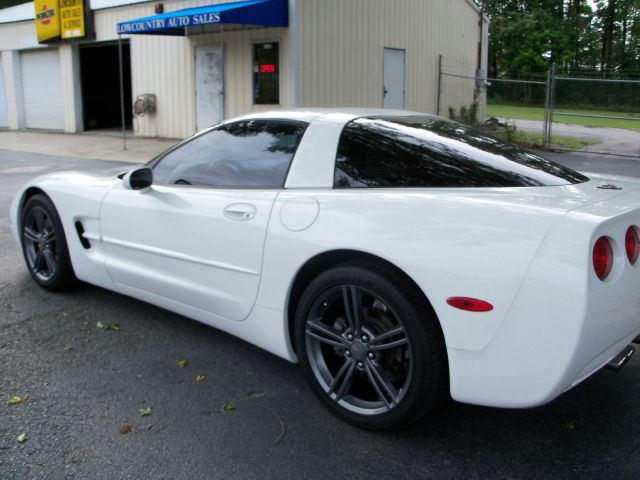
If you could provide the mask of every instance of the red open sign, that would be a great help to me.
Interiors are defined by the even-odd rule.
[[[262,73],[275,73],[275,71],[276,69],[274,64],[261,64],[259,67],[259,72]]]

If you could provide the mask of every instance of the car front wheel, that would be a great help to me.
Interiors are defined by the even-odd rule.
[[[38,194],[29,198],[23,207],[21,222],[21,237],[23,254],[30,273],[36,283],[47,290],[60,291],[72,285],[75,279],[69,256],[65,235],[60,219],[51,201],[44,195]]]
[[[394,269],[384,266],[353,263],[341,265],[323,273],[310,284],[301,298],[296,314],[295,335],[297,351],[304,374],[315,392],[327,407],[344,420],[359,427],[373,429],[391,428],[415,420],[434,407],[442,397],[447,381],[445,349],[441,331],[432,309],[417,287]]]

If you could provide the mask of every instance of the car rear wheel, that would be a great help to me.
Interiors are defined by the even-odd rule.
[[[50,291],[58,291],[66,289],[76,281],[71,264],[64,232],[60,219],[51,201],[44,195],[38,194],[29,198],[23,207],[21,222],[21,236],[23,253],[29,272],[38,285]]]
[[[395,427],[415,420],[434,407],[442,397],[447,384],[447,372],[444,343],[439,325],[431,307],[416,286],[393,269],[378,265],[356,264],[344,264],[323,273],[312,282],[302,296],[296,313],[295,339],[301,365],[306,378],[323,403],[337,415],[350,423],[363,428],[380,429]]]

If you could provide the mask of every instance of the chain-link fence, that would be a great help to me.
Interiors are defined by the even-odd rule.
[[[482,122],[488,128],[494,128],[497,134],[530,147],[542,147],[556,150],[577,151],[610,155],[640,157],[640,80],[596,78],[592,77],[556,75],[552,68],[545,77],[533,77],[524,79],[496,78],[482,79],[478,72],[463,71],[441,63],[439,78],[438,113],[467,123]],[[475,88],[470,86],[470,82],[474,82]]]
[[[506,79],[488,78],[487,83],[487,104],[485,117],[478,120],[484,120],[487,125],[505,132],[508,140],[516,141],[521,144],[534,148],[545,144],[546,132],[546,124],[544,120],[548,114],[548,108],[547,81],[538,79]],[[542,114],[542,122],[536,120],[540,113]]]
[[[439,62],[437,107],[437,114],[461,121],[465,123],[474,123],[480,118],[484,118],[486,101],[482,80],[478,76],[473,65],[465,62],[448,62],[440,55]]]
[[[594,112],[591,116],[600,117],[606,117],[610,116],[617,117],[622,113],[631,114],[620,118],[624,120],[640,120],[640,80],[623,80],[558,76],[554,78],[556,83],[555,102],[555,110],[564,109],[582,111],[586,110]],[[606,112],[613,112],[613,115],[606,115]]]

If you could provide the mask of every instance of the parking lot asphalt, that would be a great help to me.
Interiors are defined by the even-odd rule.
[[[530,410],[500,410],[450,402],[409,427],[389,432],[367,432],[345,425],[325,410],[307,387],[296,365],[290,364],[238,339],[188,319],[132,299],[87,284],[65,294],[51,294],[37,287],[26,271],[19,250],[10,236],[8,214],[10,199],[22,183],[39,173],[72,168],[94,169],[114,166],[109,162],[0,151],[0,439],[0,479],[48,479],[375,478],[554,479],[640,479],[640,358],[633,358],[621,372],[601,371],[548,405]],[[573,167],[640,177],[640,160],[549,155]],[[97,323],[118,323],[118,331],[97,328]],[[9,405],[12,396],[29,396],[25,402]],[[188,362],[183,369],[176,363],[181,360]]]

